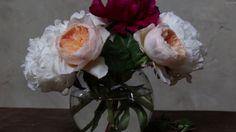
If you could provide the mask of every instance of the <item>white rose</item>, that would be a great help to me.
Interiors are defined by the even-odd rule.
[[[160,14],[160,24],[156,26],[152,24],[147,27],[136,32],[134,35],[135,40],[139,43],[141,50],[147,54],[156,64],[157,72],[162,80],[170,84],[171,83],[184,77],[190,78],[189,73],[196,70],[201,69],[203,66],[204,59],[203,58],[205,52],[202,47],[202,43],[197,40],[198,34],[196,30],[190,23],[183,20],[171,12],[170,12]]]
[[[70,21],[64,21],[63,23],[59,20],[55,20],[55,25],[48,26],[45,30],[43,34],[40,38],[30,39],[28,53],[25,59],[25,64],[23,64],[24,69],[24,74],[28,82],[28,87],[34,90],[40,89],[45,92],[52,91],[57,91],[64,92],[73,85],[74,81],[76,78],[75,72],[83,69],[100,78],[106,75],[108,69],[104,62],[103,58],[98,57],[100,54],[104,44],[110,33],[102,26],[105,25],[100,19],[90,14],[85,14],[85,11],[80,11],[82,12],[73,14]],[[77,31],[77,29],[75,30],[74,34],[67,35],[73,28],[81,28],[82,30]],[[81,41],[77,41],[77,39],[82,39]],[[66,34],[69,39],[65,38]],[[84,29],[86,35],[84,37]],[[85,66],[89,64],[88,68]]]

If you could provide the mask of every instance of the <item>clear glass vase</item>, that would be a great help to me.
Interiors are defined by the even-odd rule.
[[[105,80],[105,83],[97,82],[95,78],[92,79],[86,82],[86,77],[84,77],[84,73],[80,73],[78,76],[78,83],[77,87],[72,88],[70,99],[70,108],[76,123],[81,132],[92,132],[90,131],[99,132],[140,132],[146,127],[149,122],[153,109],[152,92],[152,88],[150,83],[146,75],[141,69],[130,74],[131,76],[125,79],[109,79],[109,81]],[[116,81],[113,80],[120,80]]]

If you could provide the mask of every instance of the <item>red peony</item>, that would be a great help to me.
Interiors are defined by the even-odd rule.
[[[103,4],[101,0],[93,0],[93,1],[90,7],[90,12],[95,15],[99,17],[106,18],[111,21],[112,21],[112,30],[116,32],[121,34],[125,34],[129,32],[133,33],[140,29],[145,27],[151,24],[152,23],[157,24],[159,20],[159,17],[160,13],[155,1],[156,0],[108,0],[106,6]]]

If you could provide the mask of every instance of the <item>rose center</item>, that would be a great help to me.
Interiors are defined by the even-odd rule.
[[[166,29],[161,33],[163,34],[161,34],[165,41],[171,46],[172,46],[176,45],[179,41],[179,40],[174,32],[170,29]]]
[[[73,26],[62,35],[59,45],[61,49],[62,48],[65,51],[71,53],[78,51],[88,40],[89,36],[89,33],[88,28],[85,27],[80,25],[75,25]]]
[[[167,28],[163,30],[162,34],[161,34],[164,39],[171,48],[172,49],[176,52],[176,58],[174,58],[175,61],[174,62],[175,64],[180,63],[182,63],[186,56],[186,51],[184,47],[182,42],[181,41],[177,36],[175,32],[169,28]]]

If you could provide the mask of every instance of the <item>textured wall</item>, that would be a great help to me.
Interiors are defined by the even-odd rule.
[[[30,37],[33,38],[41,35],[45,27],[49,25],[54,23],[54,19],[59,18],[63,20],[69,18],[72,13],[79,9],[84,8],[88,6],[88,2],[82,4],[82,0],[17,0],[0,0],[0,42],[1,46],[0,51],[1,64],[0,71],[0,106],[11,107],[68,107],[68,97],[63,97],[56,93],[43,94],[39,92],[34,92],[28,89],[26,85],[26,82],[23,76],[22,69],[20,66],[24,62],[24,58],[26,54],[26,49],[28,46],[28,40]]]
[[[173,10],[177,14],[183,18],[190,21],[199,31],[201,34],[201,41],[205,44],[208,49],[208,57],[207,57],[205,69],[197,72],[193,74],[193,81],[192,85],[188,84],[184,81],[175,86],[170,88],[155,82],[153,84],[158,87],[157,92],[156,104],[157,108],[164,109],[182,109],[207,110],[229,110],[236,111],[236,70],[235,66],[236,62],[236,51],[235,53],[236,45],[236,14],[235,16],[236,8],[236,0],[159,0],[162,11]]]
[[[235,42],[236,42],[236,0],[159,0],[158,3],[160,7],[161,11],[174,11],[176,14],[189,21],[198,29],[201,34],[201,41],[205,44],[208,49],[208,55],[205,68],[206,69],[193,73],[193,84],[188,84],[184,81],[173,87],[169,87],[159,81],[156,80],[150,71],[149,75],[155,91],[155,103],[157,109],[180,110],[227,110],[236,111],[236,88],[236,70],[234,65],[236,62]],[[45,26],[52,24],[55,18],[68,19],[71,14],[79,9],[87,9],[90,0],[4,0],[0,0],[0,56],[1,61],[0,70],[0,107],[54,107],[61,108],[68,107],[68,97],[63,97],[56,93],[43,94],[39,92],[30,91],[27,87],[20,66],[24,61],[24,57],[26,54],[26,50],[28,43],[28,38],[41,35]]]

